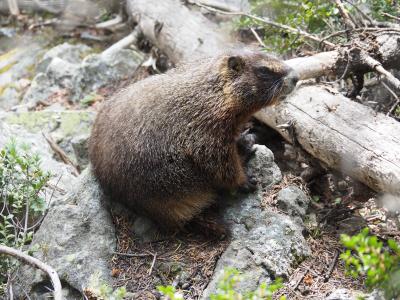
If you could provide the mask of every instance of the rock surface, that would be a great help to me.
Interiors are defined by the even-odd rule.
[[[98,284],[106,283],[111,287],[111,273],[108,265],[116,243],[114,226],[100,190],[89,169],[79,177],[79,184],[63,200],[50,209],[40,228],[36,233],[30,248],[35,249],[34,256],[55,268],[60,277],[63,286],[65,299],[78,299],[82,297],[81,292],[86,288],[96,288]],[[49,285],[48,280],[42,271],[25,266],[20,269],[19,276],[20,285],[35,299],[44,299],[49,293],[45,287]]]
[[[366,294],[360,291],[351,290],[342,288],[341,288],[332,292],[326,299],[327,300],[356,300],[360,299],[371,300],[384,300],[384,298],[382,292],[375,290],[369,294]]]
[[[0,113],[0,120],[10,125],[17,125],[22,127],[29,132],[41,135],[42,132],[50,135],[66,153],[69,157],[79,165],[82,171],[88,164],[88,158],[87,143],[90,133],[90,129],[95,117],[95,113],[90,111],[71,110],[65,111],[49,111],[17,112]]]
[[[68,43],[64,43],[54,47],[45,53],[42,59],[37,63],[36,68],[37,73],[45,73],[47,68],[54,58],[59,58],[69,63],[75,64],[79,64],[84,57],[91,52],[93,52],[91,48],[87,46],[82,44],[72,45]]]
[[[0,148],[2,148],[5,144],[9,142],[15,137],[17,144],[26,144],[31,153],[37,153],[41,159],[41,166],[43,170],[50,172],[53,176],[50,182],[66,192],[70,187],[75,185],[76,179],[73,175],[73,170],[71,167],[64,164],[53,159],[53,152],[48,145],[43,136],[39,133],[32,133],[19,126],[13,126],[5,123],[0,119]],[[54,194],[57,198],[57,193]]]
[[[22,99],[26,106],[20,109],[33,109],[39,101],[44,101],[56,92],[67,92],[71,101],[77,102],[85,96],[103,87],[133,75],[137,67],[142,62],[143,57],[139,52],[127,49],[121,49],[110,55],[95,54],[91,54],[82,59],[82,56],[92,51],[87,46],[79,45],[72,45],[65,43],[48,51],[44,56],[43,60],[38,64],[37,68],[39,72],[34,78],[30,87]]]
[[[42,46],[35,42],[29,40],[30,47],[18,46],[1,55],[0,56],[0,109],[8,110],[17,105],[19,105],[26,88],[29,84],[35,68],[35,62],[43,51]]]
[[[308,196],[304,194],[302,190],[296,186],[288,186],[280,191],[277,196],[277,207],[284,211],[293,217],[300,217],[302,220],[305,216],[310,200]]]
[[[225,221],[231,225],[232,241],[218,262],[212,279],[203,294],[202,299],[207,299],[212,294],[217,293],[217,284],[221,279],[225,267],[234,267],[243,273],[245,280],[237,287],[241,291],[254,290],[263,282],[270,282],[271,278],[280,277],[288,277],[290,270],[311,253],[302,234],[302,227],[296,223],[289,217],[261,207],[264,193],[272,186],[280,181],[282,177],[280,170],[274,162],[274,157],[271,151],[264,146],[255,145],[255,156],[249,161],[249,172],[259,180],[259,188],[255,193],[247,195],[238,195],[237,199],[228,206],[224,216]],[[297,197],[303,197],[303,193],[298,191]]]

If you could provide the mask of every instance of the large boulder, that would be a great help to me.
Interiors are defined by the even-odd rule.
[[[88,140],[90,133],[90,129],[95,117],[95,113],[91,111],[74,110],[62,111],[56,111],[44,110],[46,111],[14,112],[0,113],[0,120],[10,125],[17,125],[23,127],[26,131],[37,134],[41,136],[41,133],[51,134],[51,136],[73,161],[83,170],[88,164]]]
[[[243,275],[245,279],[238,286],[239,291],[255,290],[262,282],[270,282],[273,277],[288,277],[291,270],[311,253],[302,233],[303,228],[289,216],[275,212],[268,208],[263,208],[262,203],[264,195],[271,187],[282,179],[281,173],[274,161],[273,153],[266,146],[255,145],[255,156],[249,162],[249,173],[259,180],[259,187],[257,191],[251,194],[238,196],[236,200],[231,203],[224,214],[225,221],[230,224],[232,235],[232,241],[218,262],[212,279],[203,294],[202,299],[208,299],[210,295],[216,293],[218,289],[218,283],[222,278],[225,268],[230,267],[237,268]],[[301,198],[306,197],[301,190],[295,190],[296,197]]]
[[[35,61],[39,58],[43,51],[42,45],[31,40],[25,42],[29,43],[30,47],[16,47],[8,51],[1,55],[1,49],[0,52],[0,109],[8,110],[15,106],[19,105],[25,91],[27,87],[30,83],[30,79],[33,77],[35,68]]]
[[[85,55],[92,51],[87,46],[79,45],[72,45],[65,43],[50,50],[45,54],[43,60],[38,64],[37,68],[39,72],[34,78],[30,87],[24,95],[23,100],[25,107],[21,107],[20,110],[28,109],[32,109],[41,101],[45,101],[52,95],[58,92],[62,92],[67,93],[70,101],[76,102],[98,89],[119,81],[133,75],[136,69],[143,60],[143,56],[140,52],[128,49],[121,49],[116,51],[110,55],[96,54]]]
[[[67,191],[70,187],[75,185],[76,178],[73,174],[74,170],[69,166],[57,161],[53,157],[53,152],[44,138],[40,133],[35,133],[29,132],[24,128],[20,126],[6,124],[0,117],[0,148],[4,147],[4,145],[14,139],[16,140],[17,144],[25,144],[31,153],[37,153],[41,160],[41,168],[45,171],[52,173],[51,183],[59,188],[54,195],[57,199],[58,190],[62,190]]]
[[[33,256],[54,267],[61,279],[65,299],[80,299],[85,289],[92,290],[103,284],[112,286],[111,272],[109,268],[109,263],[116,244],[115,231],[113,223],[100,189],[89,168],[79,177],[79,182],[69,194],[50,209],[40,228],[36,233],[31,244],[31,249],[35,250]],[[20,287],[30,294],[33,299],[44,299],[51,294],[47,288],[49,284],[48,279],[42,271],[28,266],[22,266],[19,271],[18,278]]]

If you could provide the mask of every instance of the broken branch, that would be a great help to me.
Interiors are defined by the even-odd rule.
[[[74,171],[74,175],[77,176],[80,174],[79,166],[74,163],[68,156],[57,144],[52,138],[44,133],[42,133],[43,136],[46,140],[51,148],[65,164],[67,164],[73,167]]]
[[[57,272],[53,268],[39,260],[20,251],[6,246],[0,245],[0,254],[3,254],[11,256],[23,262],[32,266],[38,268],[47,274],[50,278],[54,289],[53,294],[55,300],[63,300],[61,283]]]
[[[363,61],[373,70],[384,76],[386,80],[391,86],[393,88],[398,92],[400,93],[400,80],[399,80],[382,66],[382,64],[368,55],[364,54],[363,56],[362,54]]]

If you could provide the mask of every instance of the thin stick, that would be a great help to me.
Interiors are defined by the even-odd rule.
[[[337,263],[339,256],[340,253],[336,248],[335,253],[335,254],[328,271],[326,275],[324,277],[324,282],[327,282],[330,278]]]
[[[151,275],[152,272],[156,261],[157,255],[157,254],[156,252],[153,256],[153,260],[150,268],[148,272],[148,275]]]
[[[116,26],[117,25],[121,24],[123,21],[123,19],[121,15],[117,15],[116,17],[110,20],[105,21],[100,23],[95,24],[94,27],[98,29],[109,29]]]
[[[389,18],[394,19],[398,21],[400,21],[400,17],[394,16],[388,13],[383,12],[380,14]]]
[[[382,81],[383,82],[381,82],[384,87],[388,90],[395,99],[395,103],[393,104],[389,110],[386,115],[389,116],[394,110],[400,102],[400,99],[393,90]]]
[[[262,47],[267,48],[265,44],[257,33],[254,29],[254,28],[251,27],[250,29],[253,34],[259,43]]]
[[[0,245],[0,254],[3,254],[11,256],[25,263],[38,268],[48,274],[50,278],[54,289],[53,294],[55,300],[63,300],[61,283],[57,272],[53,268],[39,260],[31,256],[27,255],[20,251],[6,246]]]
[[[56,143],[51,137],[42,132],[43,137],[45,138],[51,148],[59,157],[65,164],[71,165],[74,169],[75,170],[74,175],[77,176],[80,174],[79,166],[74,163],[68,156]]]
[[[114,255],[117,255],[131,257],[143,257],[154,256],[154,254],[150,253],[147,254],[143,253],[125,253],[117,252],[113,252]]]
[[[385,77],[387,81],[391,86],[396,91],[400,93],[400,81],[384,68],[381,63],[374,59],[370,56],[368,54],[364,53],[365,54],[361,55],[362,59],[369,67]]]
[[[294,291],[296,291],[300,284],[303,280],[309,271],[310,269],[310,268],[309,266],[299,279],[296,284],[293,288]]]
[[[351,19],[343,4],[341,0],[334,0],[334,1],[336,4],[347,28],[351,30],[356,28],[357,27]]]
[[[134,43],[138,40],[139,35],[140,31],[138,29],[134,29],[130,34],[125,37],[109,47],[110,48],[105,49],[102,53],[103,56],[106,56],[116,52],[118,50],[125,48]]]
[[[350,1],[348,0],[344,0],[360,13],[362,17],[368,20],[370,24],[374,24],[374,21],[366,14],[356,5]]]
[[[323,41],[316,36],[302,30],[298,29],[282,24],[272,21],[266,18],[262,17],[255,16],[247,13],[241,12],[229,12],[221,10],[199,3],[196,1],[189,1],[189,3],[206,9],[213,12],[228,15],[244,16],[273,27],[279,28],[292,33],[301,35],[308,39],[318,43],[324,44],[328,49],[332,49],[336,48],[336,45],[332,43],[327,41]]]

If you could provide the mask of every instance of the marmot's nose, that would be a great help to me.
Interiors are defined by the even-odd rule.
[[[284,90],[283,94],[287,95],[288,94],[292,92],[295,88],[297,83],[299,80],[299,75],[294,71],[292,69],[284,79]]]
[[[297,83],[299,80],[299,76],[296,71],[291,71],[288,75],[286,80],[287,80],[289,85],[295,87]]]

